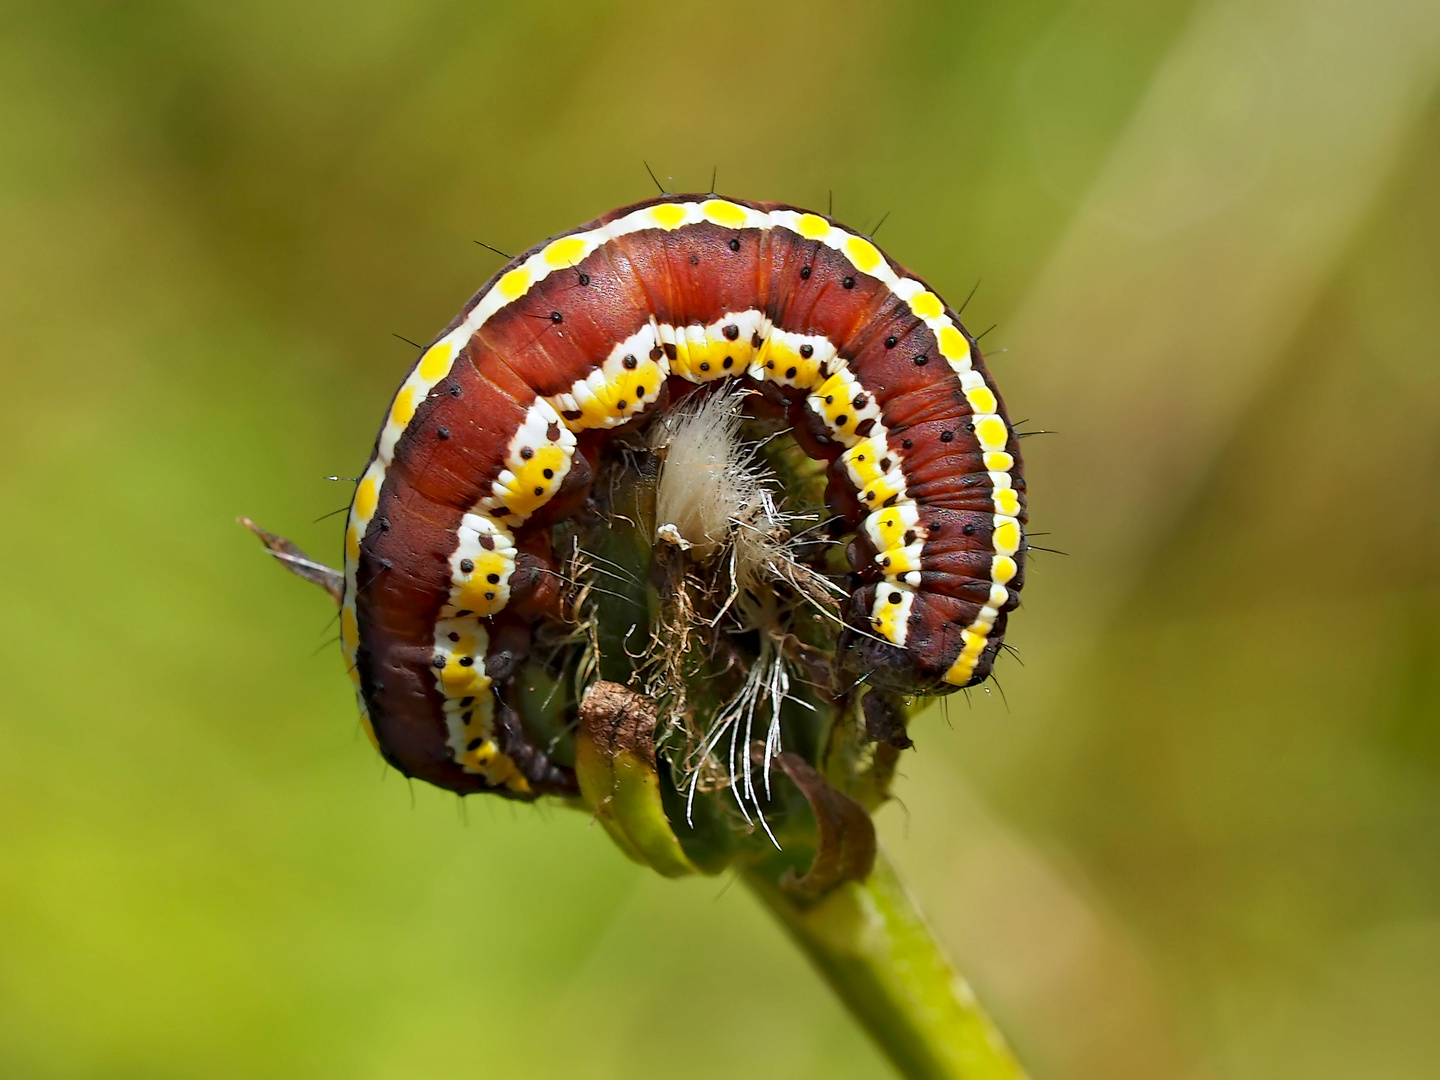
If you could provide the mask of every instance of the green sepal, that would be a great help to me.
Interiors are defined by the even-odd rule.
[[[610,836],[629,857],[667,877],[680,877],[697,872],[672,828],[663,803],[659,773],[656,766],[653,737],[656,718],[654,701],[615,683],[599,681],[588,690],[580,708],[581,723],[576,738],[576,770],[582,797]]]

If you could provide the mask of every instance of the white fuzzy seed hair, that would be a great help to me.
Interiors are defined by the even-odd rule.
[[[740,438],[743,392],[728,386],[717,392],[697,396],[664,416],[652,429],[651,444],[665,453],[656,494],[657,537],[689,551],[698,562],[715,557],[728,543],[735,542],[739,559],[743,534],[753,530],[740,527],[747,524],[769,534],[773,529],[776,512],[764,471],[756,463],[754,449]]]

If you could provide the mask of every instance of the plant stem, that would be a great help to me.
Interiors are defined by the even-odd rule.
[[[920,1080],[1024,1080],[1026,1075],[965,981],[954,970],[882,849],[867,880],[840,885],[819,901],[807,905],[753,867],[744,874],[753,891],[776,916],[855,1017],[863,1024],[903,1077]]]

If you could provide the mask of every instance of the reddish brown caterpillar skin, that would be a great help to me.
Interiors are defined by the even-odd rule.
[[[657,410],[714,379],[747,378],[788,415],[803,450],[830,463],[829,503],[857,533],[849,552],[855,574],[839,659],[873,686],[913,693],[946,692],[987,677],[1024,579],[1024,484],[1018,443],[974,341],[933,292],[861,238],[823,217],[778,204],[676,195],[620,209],[510,261],[421,356],[392,403],[351,510],[341,634],[368,727],[385,758],[403,772],[457,792],[492,790],[516,797],[575,790],[574,777],[528,737],[517,716],[514,673],[531,646],[533,624],[558,617],[558,564],[549,546],[549,526],[585,505],[600,448],[619,426],[646,422]]]

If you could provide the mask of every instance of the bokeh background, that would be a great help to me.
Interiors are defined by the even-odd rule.
[[[653,191],[644,162],[672,187],[807,204],[868,230],[896,257],[967,307],[1016,418],[1056,433],[1027,442],[1034,528],[1065,555],[1037,555],[996,692],[955,699],[916,722],[917,748],[881,832],[948,944],[1039,1078],[1429,1078],[1440,1074],[1440,6],[1432,0],[1047,0],[1024,3],[478,3],[455,0],[47,0],[0,5],[0,1076],[73,1077],[885,1076],[885,1065],[743,889],[715,879],[667,883],[630,865],[580,813],[453,798],[386,774],[359,732],[326,598],[272,565],[234,519],[243,513],[336,560],[348,477],[361,468],[389,394],[424,341],[499,264],[475,239],[512,251]]]

